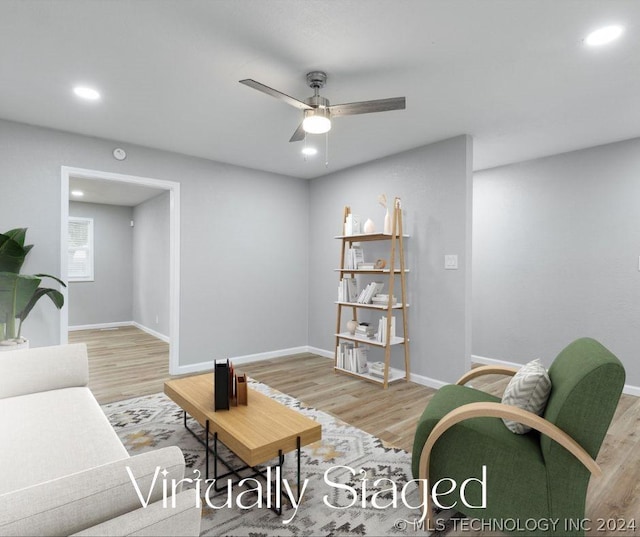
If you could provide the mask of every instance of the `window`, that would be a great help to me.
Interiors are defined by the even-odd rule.
[[[68,281],[94,281],[94,260],[93,237],[93,218],[69,217],[68,230]]]

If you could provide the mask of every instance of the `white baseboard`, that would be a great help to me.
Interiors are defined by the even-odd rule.
[[[336,358],[335,357],[335,351],[331,351],[311,346],[307,346],[307,352],[315,354],[324,357],[332,359]]]
[[[412,373],[410,375],[410,381],[414,382],[414,383],[429,387],[431,388],[438,389],[450,383],[447,383],[439,380],[424,376]]]
[[[79,325],[69,326],[67,331],[75,331],[97,329],[109,329],[122,327],[129,326],[133,326],[133,321],[124,321],[122,322],[99,323],[95,324]]]
[[[520,364],[501,360],[484,357],[480,356],[472,355],[472,362],[479,363],[487,365],[501,365],[518,368],[522,367],[525,364]],[[626,384],[623,389],[623,393],[629,395],[640,397],[640,387],[635,386]]]
[[[135,327],[161,340],[167,343],[170,343],[170,337],[160,333],[139,323],[132,321],[131,324]]]
[[[472,363],[479,363],[485,365],[499,365],[503,366],[519,368],[523,366],[524,364],[489,358],[476,355],[471,355],[471,359]]]
[[[308,346],[300,346],[291,348],[246,355],[231,357],[228,358],[233,362],[234,366],[254,362],[297,354],[311,352]],[[213,370],[216,362],[212,360],[178,367],[176,372],[171,373],[177,375],[201,372]]]
[[[170,337],[153,330],[134,321],[123,321],[121,322],[100,323],[94,324],[80,325],[68,326],[68,331],[93,330],[106,330],[129,326],[133,326],[167,343],[170,343]]]

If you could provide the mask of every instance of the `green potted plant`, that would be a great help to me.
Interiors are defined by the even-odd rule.
[[[0,350],[23,348],[28,347],[28,341],[22,337],[21,332],[23,323],[39,299],[46,295],[50,298],[55,306],[60,310],[64,304],[64,296],[57,290],[39,286],[43,277],[51,278],[66,287],[65,283],[53,276],[45,274],[27,275],[19,274],[26,257],[33,245],[24,245],[27,228],[19,228],[0,234]]]

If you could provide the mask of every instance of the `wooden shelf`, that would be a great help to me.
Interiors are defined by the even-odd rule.
[[[385,218],[385,229],[390,229],[392,233],[362,233],[351,235],[341,235],[334,237],[341,241],[341,249],[339,267],[333,271],[338,272],[340,280],[337,304],[335,343],[334,372],[346,374],[379,384],[386,389],[389,383],[399,380],[408,380],[410,373],[410,363],[408,321],[408,309],[406,285],[406,275],[410,270],[406,268],[403,241],[410,236],[403,233],[401,198],[396,197]],[[384,333],[388,330],[392,333],[397,330],[402,333],[403,337],[396,336],[380,341],[361,335],[356,335],[344,330],[343,307],[354,309],[349,315],[353,321],[357,322],[360,308],[382,313],[378,321],[378,329]],[[362,261],[362,255],[350,252],[356,242],[389,241],[389,255],[386,268],[357,269],[345,268],[345,261],[349,258],[349,266],[357,265],[356,257]],[[388,287],[387,296],[396,298],[399,302],[395,304],[362,303],[346,302],[345,298],[355,298],[353,292],[357,286],[356,274],[377,275],[376,284],[383,283],[372,288],[374,292],[381,293],[384,282]],[[345,365],[345,359],[354,360],[366,359],[366,351],[369,346],[381,349],[384,353],[383,363],[387,378],[376,377],[368,373],[361,374],[339,367]],[[404,372],[390,367],[392,346],[402,345],[404,357]],[[351,209],[346,205],[343,219],[344,229],[350,228]],[[393,293],[400,283],[400,294]],[[345,341],[353,342],[360,345],[354,345]],[[395,327],[391,332],[391,325]]]
[[[390,240],[393,238],[393,234],[375,233],[371,233],[367,234],[345,235],[333,237],[336,239],[346,240],[350,242],[365,242],[369,241]],[[409,238],[409,235],[403,234],[402,237],[405,238]],[[398,235],[395,236],[398,238]]]
[[[388,305],[370,304],[357,303],[345,302],[341,302],[337,301],[334,303],[343,306],[363,308],[382,310],[384,311],[388,309]],[[392,309],[403,309],[404,306],[409,307],[409,304],[404,305],[400,303],[397,303],[390,308]]]
[[[391,273],[390,269],[349,269],[339,268],[334,270],[334,272],[349,273],[377,274],[389,274]],[[401,274],[403,271],[400,269],[394,269],[394,274]],[[409,273],[411,269],[404,269],[404,273]]]
[[[338,367],[334,367],[334,370],[341,373],[346,374],[380,384],[384,384],[384,379],[370,374],[371,373],[359,373],[351,371]],[[388,370],[388,383],[396,382],[402,380],[406,380],[406,372],[402,370],[390,367]]]
[[[386,342],[380,342],[374,339],[353,335],[347,332],[333,334],[338,338],[367,344],[379,347],[386,347]],[[406,343],[405,342],[405,338],[396,336],[392,337],[389,344],[392,346]]]

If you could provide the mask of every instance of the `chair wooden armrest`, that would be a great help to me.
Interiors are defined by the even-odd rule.
[[[494,365],[487,365],[474,368],[465,374],[457,381],[456,385],[463,385],[473,379],[484,375],[497,374],[512,376],[516,374],[519,369],[506,366]]]
[[[430,458],[431,452],[437,440],[452,426],[467,419],[482,417],[488,417],[503,418],[521,423],[530,427],[549,437],[566,449],[580,461],[593,475],[598,477],[602,475],[601,468],[577,442],[554,424],[533,413],[514,406],[501,403],[489,402],[477,402],[463,405],[449,412],[435,425],[426,441],[421,454],[419,466],[419,478],[428,480]],[[426,500],[422,500],[426,510],[428,530],[434,528],[433,516],[431,510],[431,496],[428,491]]]

